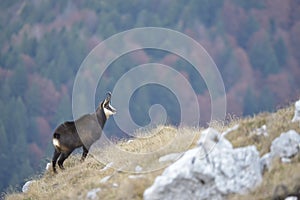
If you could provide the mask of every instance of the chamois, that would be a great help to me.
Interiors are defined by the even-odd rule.
[[[52,166],[54,173],[57,173],[56,168],[56,163],[58,158],[58,166],[62,169],[64,169],[63,163],[74,150],[75,149],[81,147],[84,149],[82,154],[81,161],[84,161],[88,153],[89,149],[94,142],[100,138],[103,128],[107,119],[112,115],[116,113],[116,109],[110,105],[111,95],[109,91],[106,97],[99,105],[95,113],[87,114],[74,121],[67,121],[61,124],[56,128],[54,132],[52,141],[54,146],[54,152],[52,162]]]

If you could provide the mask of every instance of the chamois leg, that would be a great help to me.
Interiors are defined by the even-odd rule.
[[[63,162],[66,160],[71,153],[72,151],[66,153],[62,153],[58,161],[58,166],[59,164],[60,169],[64,170]]]
[[[60,152],[56,149],[55,149],[52,160],[52,164],[53,172],[56,173],[57,173],[56,168],[56,164],[57,160],[61,153],[62,152]]]
[[[81,162],[83,162],[87,156],[87,155],[89,151],[84,145],[83,148],[83,154],[82,152]]]

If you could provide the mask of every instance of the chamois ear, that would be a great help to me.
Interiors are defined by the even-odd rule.
[[[109,102],[111,99],[111,92],[109,92],[111,91],[107,92],[106,96],[107,94],[106,98]]]

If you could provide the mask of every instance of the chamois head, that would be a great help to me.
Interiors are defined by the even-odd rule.
[[[107,97],[103,100],[99,106],[102,110],[103,108],[103,111],[106,117],[106,119],[110,118],[108,117],[116,113],[116,109],[110,104],[111,98],[111,92],[108,92],[107,95]]]

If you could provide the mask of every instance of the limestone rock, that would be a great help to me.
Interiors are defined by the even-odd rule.
[[[292,120],[292,122],[300,121],[300,101],[299,99],[296,103],[295,101],[295,107],[294,116]]]
[[[222,199],[226,194],[235,193],[244,193],[252,190],[255,186],[261,182],[262,178],[261,174],[259,154],[255,146],[233,149],[231,143],[219,134],[216,130],[209,128],[203,132],[198,144],[199,146],[186,152],[182,157],[173,164],[166,168],[162,175],[157,177],[153,185],[144,192],[144,199],[147,200],[164,199],[168,200],[181,199]]]
[[[275,157],[279,157],[283,163],[287,163],[291,162],[290,158],[296,154],[300,152],[300,136],[296,131],[292,130],[289,131],[285,133],[283,133],[278,137],[273,140],[270,148],[270,152],[265,154],[260,160],[261,168],[262,172],[266,169],[270,169],[272,164],[272,162]]]
[[[23,185],[22,190],[23,193],[29,192],[28,191],[30,187],[30,185],[31,185],[35,182],[37,181],[34,180],[30,180],[32,181],[28,181]]]
[[[92,199],[97,199],[97,193],[102,190],[100,188],[96,188],[94,189],[93,189],[87,193],[87,194],[86,198],[89,199],[94,200]]]
[[[300,136],[295,130],[291,130],[289,131],[280,135],[280,136],[273,140],[271,147],[271,153],[282,158],[289,158],[293,156],[299,152],[300,150]]]

